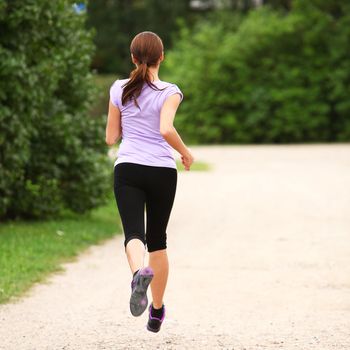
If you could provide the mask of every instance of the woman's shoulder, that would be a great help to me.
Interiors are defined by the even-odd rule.
[[[122,104],[121,103],[122,92],[123,86],[129,79],[118,79],[114,81],[110,87],[110,99],[113,104],[118,107],[121,108]]]
[[[117,79],[112,83],[112,87],[121,87],[130,80],[130,78],[126,78],[124,79]]]
[[[181,100],[181,102],[183,98],[183,94],[181,90],[178,86],[177,84],[170,82],[164,81],[160,81],[158,87],[162,89],[162,94],[164,98],[165,99],[171,95],[176,93],[180,94]]]

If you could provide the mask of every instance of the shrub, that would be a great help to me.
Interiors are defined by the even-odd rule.
[[[300,0],[294,2],[294,6],[290,12],[278,12],[266,7],[253,10],[234,27],[229,30],[225,27],[225,21],[203,22],[192,32],[184,29],[173,51],[168,54],[165,62],[168,79],[178,83],[184,92],[185,98],[176,121],[179,128],[190,141],[210,143],[276,143],[350,140],[350,102],[347,97],[349,93],[350,63],[348,59],[350,52],[350,43],[347,39],[350,35],[350,3],[337,0]]]
[[[2,34],[0,40],[0,169],[0,218],[26,217],[35,218],[58,214],[62,208],[69,208],[78,212],[84,212],[104,202],[107,188],[110,184],[109,171],[110,164],[107,159],[103,131],[104,120],[87,116],[95,92],[89,67],[94,49],[92,42],[93,32],[85,29],[85,14],[76,14],[73,10],[73,2],[65,0],[14,0],[8,1],[0,0],[0,30]]]

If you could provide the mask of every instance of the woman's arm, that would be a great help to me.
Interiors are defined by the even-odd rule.
[[[121,135],[121,116],[119,108],[115,106],[109,100],[109,107],[107,123],[106,130],[106,143],[110,146],[114,144],[120,139]]]
[[[186,170],[189,170],[194,160],[193,156],[182,140],[180,136],[177,132],[173,124],[176,112],[181,100],[180,94],[173,94],[166,99],[161,110],[160,117],[160,133],[168,143],[172,147],[181,154],[182,162],[184,165]]]

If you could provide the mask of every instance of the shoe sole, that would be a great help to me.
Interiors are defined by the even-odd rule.
[[[153,270],[148,267],[142,269],[139,275],[139,280],[132,293],[130,299],[130,311],[133,316],[140,316],[146,309],[148,305],[147,291],[148,287],[151,282],[154,275]]]
[[[151,328],[147,325],[147,330],[152,332],[156,333],[160,331],[160,327],[159,329],[155,329]]]

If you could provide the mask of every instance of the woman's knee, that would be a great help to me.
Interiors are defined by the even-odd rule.
[[[144,247],[145,245],[146,247],[146,242],[143,236],[139,234],[133,234],[135,235],[130,235],[125,238],[124,243],[125,250],[127,249],[127,245],[128,246],[134,242],[136,242],[138,241],[142,243]]]

